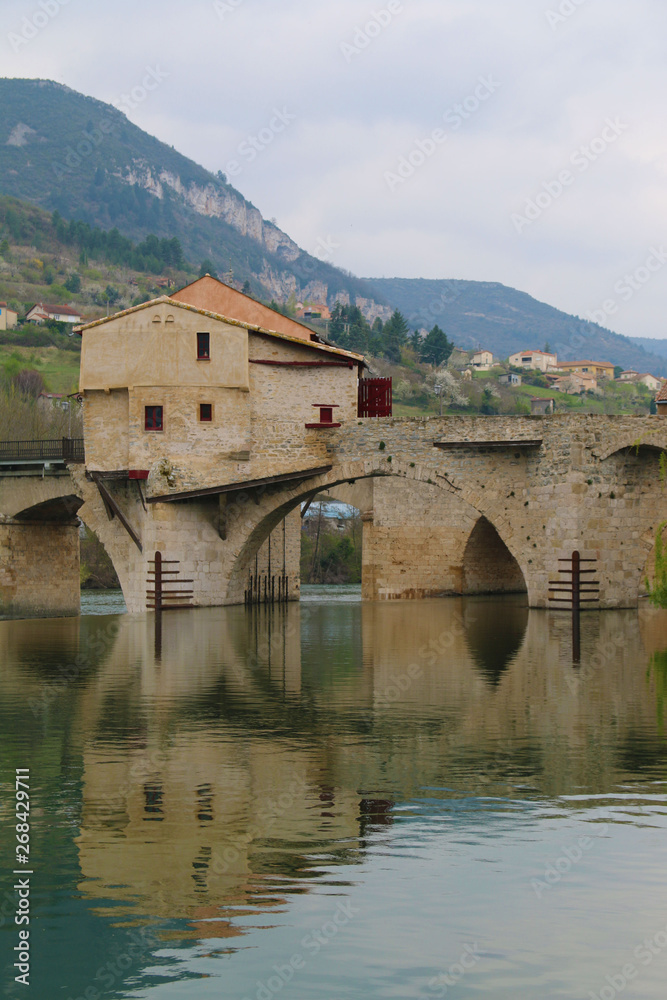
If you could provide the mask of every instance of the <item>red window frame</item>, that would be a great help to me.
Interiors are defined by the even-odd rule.
[[[152,406],[145,406],[145,431],[163,431],[164,427],[164,419],[163,406],[150,405]]]
[[[210,333],[206,332],[197,332],[197,360],[210,360]]]
[[[211,403],[199,403],[199,418],[200,422],[212,422],[213,418],[213,407]]]

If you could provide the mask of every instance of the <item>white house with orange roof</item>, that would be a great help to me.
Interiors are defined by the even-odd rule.
[[[48,320],[76,325],[80,324],[82,320],[82,316],[80,312],[68,306],[62,305],[43,303],[36,303],[29,310],[26,317],[26,321],[40,324]]]
[[[509,357],[509,362],[510,366],[542,371],[546,372],[557,365],[557,354],[538,350],[527,350],[525,351],[517,352]]]

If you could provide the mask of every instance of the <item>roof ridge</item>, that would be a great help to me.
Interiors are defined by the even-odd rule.
[[[263,328],[254,324],[224,316],[163,295],[159,297],[126,309],[106,317],[75,327],[73,332],[81,334],[86,330],[100,326],[111,321],[133,314],[149,307],[161,304],[166,304],[239,327],[258,334],[278,338],[303,347],[335,354],[348,358],[353,361],[364,362],[364,356],[342,349],[292,336]]]

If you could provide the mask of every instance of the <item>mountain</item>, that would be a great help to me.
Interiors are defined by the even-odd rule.
[[[399,308],[414,326],[430,329],[437,322],[460,347],[485,347],[501,358],[516,350],[543,347],[547,341],[562,359],[587,357],[667,376],[667,356],[641,338],[628,338],[569,315],[516,290],[497,283],[451,280],[403,279],[360,279],[302,251],[289,236],[269,221],[220,174],[210,172],[132,124],[120,110],[51,81],[0,79],[0,195],[8,195],[108,231],[115,227],[137,243],[153,233],[161,240],[179,240],[186,260],[197,268],[208,257],[223,277],[231,267],[236,281],[249,281],[253,295],[285,302],[292,296],[313,301],[350,302],[359,306],[367,319],[388,318],[393,308]]]
[[[605,361],[638,371],[667,376],[667,355],[651,345],[658,343],[644,338],[631,338],[617,334],[598,325],[565,313],[526,294],[498,283],[458,280],[383,278],[366,278],[366,282],[375,290],[376,296],[388,301],[402,312],[412,326],[430,329],[437,323],[456,344],[463,348],[486,348],[502,359],[517,351],[529,349],[542,349],[546,342],[561,360],[587,359]]]
[[[235,280],[249,280],[255,294],[286,301],[290,296],[332,302],[338,297],[343,301],[368,300],[374,295],[362,281],[302,251],[291,238],[270,222],[219,173],[215,175],[132,124],[120,110],[57,83],[41,80],[0,79],[0,192],[107,230],[116,227],[135,242],[153,233],[162,238],[178,238],[186,256],[196,266],[209,257],[222,275],[232,269]]]
[[[650,353],[655,354],[667,359],[667,339],[656,339],[641,337],[630,337],[629,340],[633,343],[643,348]]]

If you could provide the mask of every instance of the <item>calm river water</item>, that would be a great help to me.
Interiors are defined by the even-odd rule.
[[[667,611],[587,613],[582,619],[581,665],[573,665],[569,616],[527,609],[522,598],[457,599],[361,605],[356,591],[309,591],[303,605],[270,611],[233,608],[173,612],[164,619],[161,654],[156,656],[152,619],[123,615],[118,597],[86,597],[87,614],[78,619],[0,622],[0,744],[2,748],[2,995],[49,1000],[132,998],[155,1000],[345,1000],[490,997],[496,1000],[665,999],[667,988]],[[14,769],[30,768],[31,817],[30,988],[14,983],[15,898]]]

